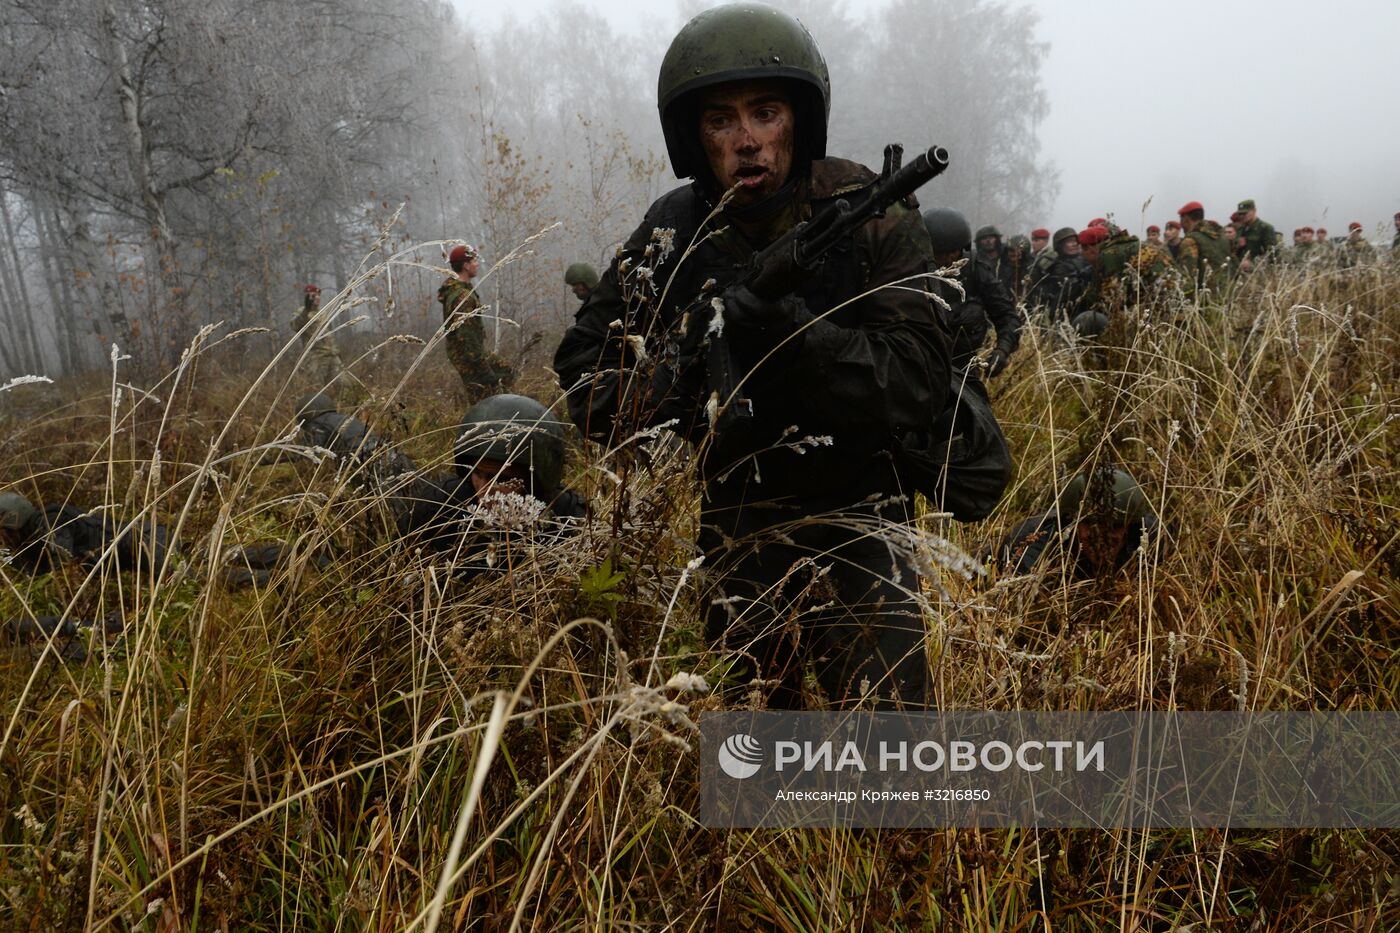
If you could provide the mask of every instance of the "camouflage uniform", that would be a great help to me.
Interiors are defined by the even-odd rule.
[[[312,308],[303,303],[292,316],[293,330],[300,335],[306,346],[304,361],[305,372],[320,389],[332,387],[338,380],[344,369],[334,338],[330,333],[322,333],[317,339],[316,332],[324,320],[321,307]]]
[[[1364,239],[1354,239],[1348,238],[1343,244],[1340,251],[1342,266],[1348,268],[1369,264],[1375,260],[1376,254],[1374,247]]]
[[[509,388],[513,381],[513,374],[509,366],[502,358],[486,349],[484,328],[479,312],[483,306],[472,285],[452,275],[446,279],[439,289],[438,298],[443,307],[444,328],[449,328],[445,340],[448,358],[459,374],[469,393],[473,395],[487,394],[501,388]]]
[[[1103,243],[1098,259],[1093,265],[1093,280],[1085,296],[1084,306],[1111,313],[1121,309],[1127,302],[1139,299],[1149,300],[1176,278],[1173,264],[1166,249],[1151,243],[1143,243],[1125,230],[1119,229]]]
[[[1218,295],[1227,285],[1232,254],[1231,246],[1222,227],[1214,221],[1203,220],[1191,231],[1184,234],[1178,256],[1178,267],[1182,275],[1182,287],[1187,297],[1194,297],[1200,289],[1206,288]]]
[[[1311,261],[1316,252],[1314,243],[1297,243],[1290,247],[1281,254],[1285,262],[1291,265],[1301,266],[1306,265]]]
[[[1278,238],[1274,227],[1265,221],[1256,218],[1254,222],[1245,225],[1237,229],[1237,240],[1243,242],[1240,251],[1241,258],[1248,258],[1253,264],[1266,258],[1277,249]]]

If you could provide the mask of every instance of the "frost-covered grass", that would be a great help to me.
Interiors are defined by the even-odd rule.
[[[177,530],[185,560],[155,579],[67,568],[36,580],[0,566],[0,614],[126,615],[126,634],[79,665],[18,647],[0,658],[0,904],[23,929],[338,929],[593,928],[772,929],[1391,929],[1400,917],[1396,835],[1384,832],[794,831],[716,832],[699,828],[695,714],[748,701],[704,645],[694,531],[699,499],[682,452],[664,438],[646,442],[650,457],[609,457],[579,446],[569,477],[594,500],[594,521],[566,543],[529,542],[501,553],[500,571],[463,583],[446,561],[384,545],[382,509],[360,474],[286,450],[296,384],[283,386],[289,358],[260,375],[226,363],[240,338],[207,333],[179,372],[137,386],[121,360],[102,385],[8,385],[0,406],[0,485],[43,498],[154,516]],[[1249,280],[1227,308],[1177,309],[1121,317],[1099,347],[1066,346],[1044,333],[1030,334],[993,393],[1019,463],[1014,486],[993,519],[975,526],[923,527],[900,545],[947,561],[942,535],[970,553],[1037,508],[1086,460],[1115,461],[1132,471],[1175,531],[1115,579],[1076,583],[1051,565],[1034,578],[946,576],[928,588],[930,651],[940,705],[1002,709],[1394,709],[1400,690],[1400,465],[1400,275],[1380,268],[1338,274],[1275,272]],[[462,403],[439,348],[392,341],[356,364],[362,381],[345,391],[372,425],[426,465],[447,458]],[[274,537],[298,542],[300,557],[264,590],[233,592],[208,580],[232,546]],[[524,388],[553,399],[547,373],[530,371]],[[342,557],[319,572],[310,556],[327,543]]]

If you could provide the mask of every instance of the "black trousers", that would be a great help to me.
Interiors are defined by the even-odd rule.
[[[709,501],[702,513],[701,546],[707,557],[708,636],[714,647],[737,654],[739,675],[751,674],[770,682],[769,708],[803,708],[802,681],[808,664],[830,703],[844,708],[865,704],[881,709],[926,708],[932,691],[923,614],[918,599],[919,579],[905,541],[890,533],[892,524],[909,521],[907,504],[837,504],[813,500],[747,501],[731,493]]]

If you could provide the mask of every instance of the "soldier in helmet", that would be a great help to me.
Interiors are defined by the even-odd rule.
[[[306,343],[305,358],[306,372],[317,386],[324,389],[335,385],[343,370],[343,365],[333,335],[329,333],[318,334],[323,318],[321,314],[321,289],[314,284],[307,284],[303,291],[303,303],[294,316],[293,327]]]
[[[1014,293],[1014,273],[1010,260],[1008,247],[1004,244],[1002,235],[995,225],[986,225],[979,229],[974,239],[976,252],[975,257],[978,262],[988,266],[996,277],[1002,281],[1009,293]]]
[[[598,282],[599,278],[597,272],[591,265],[579,262],[571,264],[566,270],[564,278],[565,284],[569,286],[576,297],[581,301],[586,301],[589,295]]]
[[[304,399],[297,412],[305,442],[325,448],[366,471],[374,495],[380,499],[389,517],[389,536],[408,546],[435,553],[453,553],[453,572],[460,580],[491,568],[493,560],[477,559],[486,550],[528,535],[563,533],[562,520],[584,517],[585,499],[562,484],[565,455],[563,427],[539,402],[519,395],[495,395],[477,402],[467,413],[457,433],[453,469],[427,474],[356,418],[336,412],[323,395]],[[280,568],[288,567],[295,557],[295,546],[282,542],[258,542],[233,552],[222,575],[228,586],[266,585]],[[328,551],[312,554],[309,559],[323,570],[335,561]]]
[[[1065,487],[1057,503],[1045,513],[1027,519],[1015,527],[991,553],[1007,575],[1025,574],[1044,561],[1063,560],[1072,576],[1080,580],[1107,576],[1124,567],[1149,535],[1159,530],[1160,524],[1141,487],[1129,474],[1119,469],[1103,468],[1076,475]]]
[[[361,465],[373,462],[378,473],[383,476],[412,472],[416,468],[412,461],[369,429],[360,419],[339,412],[330,398],[323,393],[316,393],[299,401],[296,417],[306,445],[328,449],[338,458],[351,460]]]
[[[1041,255],[1033,265],[1029,284],[1030,304],[1039,307],[1048,322],[1053,324],[1063,320],[1071,320],[1079,313],[1084,295],[1092,278],[1092,270],[1082,255],[1078,232],[1071,227],[1063,227],[1056,231],[1053,240],[1053,251]]]
[[[502,509],[496,510],[494,527],[509,531],[540,530],[539,522],[583,518],[587,505],[582,496],[563,485],[565,446],[563,426],[539,401],[520,395],[494,395],[477,403],[464,415],[454,447],[454,473],[438,477],[400,518],[399,533],[434,550],[461,549],[464,520],[473,517],[475,509],[503,506],[514,510],[514,520],[501,520]],[[486,542],[479,540],[470,545],[478,548]],[[499,543],[500,535],[494,535],[491,542]]]
[[[1011,355],[1019,345],[1021,321],[1013,296],[994,268],[969,252],[971,229],[963,214],[951,209],[941,208],[926,211],[923,216],[937,267],[945,268],[964,261],[956,276],[962,292],[942,283],[936,284],[936,294],[949,305],[948,318],[952,333],[951,360],[954,367],[966,370],[984,343],[990,326],[996,328],[996,345],[986,360],[987,375],[995,378],[1004,370]]]
[[[480,315],[483,306],[472,283],[480,268],[479,256],[474,246],[463,244],[453,248],[449,255],[449,264],[453,273],[441,285],[438,294],[443,310],[447,354],[469,394],[475,396],[510,386],[514,377],[509,365],[499,356],[486,349],[484,328]]]
[[[109,560],[120,570],[145,569],[156,573],[174,552],[166,527],[148,521],[134,522],[117,521],[107,515],[90,513],[67,503],[38,508],[24,495],[11,491],[0,495],[0,545],[9,552],[9,564],[31,573],[47,573],[68,562],[90,565]]]
[[[1198,297],[1206,290],[1214,294],[1219,295],[1227,284],[1231,261],[1231,244],[1224,230],[1216,222],[1205,219],[1203,205],[1196,200],[1182,206],[1179,211],[1180,222],[1185,233],[1178,255],[1178,267],[1182,276],[1182,288],[1187,297]]]
[[[733,653],[736,675],[752,670],[771,689],[770,706],[800,706],[807,663],[831,703],[922,706],[931,689],[916,568],[876,530],[883,523],[909,520],[909,503],[889,452],[899,439],[942,409],[950,382],[947,328],[928,294],[907,284],[930,272],[929,238],[913,204],[897,204],[830,251],[820,269],[801,281],[783,282],[781,298],[762,297],[736,283],[736,267],[798,222],[840,199],[866,198],[878,177],[866,167],[826,155],[830,87],[826,64],[806,28],[784,11],[759,3],[737,3],[702,11],[680,30],[663,60],[658,89],[663,134],[676,176],[692,180],[655,201],[566,332],[554,360],[574,420],[589,438],[616,444],[640,427],[670,423],[695,445],[704,492],[699,543],[716,590],[709,604],[708,632],[714,646]],[[747,424],[712,433],[703,410],[708,376],[695,328],[721,326],[753,406]],[[717,319],[686,313],[701,297]]]

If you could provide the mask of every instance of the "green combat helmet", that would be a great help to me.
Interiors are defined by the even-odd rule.
[[[663,59],[658,80],[658,107],[670,161],[677,177],[706,177],[710,171],[699,141],[696,91],[734,81],[780,79],[791,83],[796,124],[793,175],[804,174],[811,161],[825,158],[830,97],[828,66],[811,36],[797,19],[778,9],[761,3],[743,2],[716,7],[696,15],[677,33]]]
[[[495,395],[478,402],[464,416],[455,447],[455,463],[462,476],[470,474],[482,460],[489,460],[521,466],[529,469],[531,495],[546,502],[551,501],[559,491],[562,482],[565,456],[564,427],[543,405],[533,399],[517,395]]]
[[[599,275],[591,265],[579,262],[571,264],[567,269],[564,276],[564,283],[569,286],[583,285],[591,290],[596,287],[599,281]]]
[[[1110,321],[1109,316],[1100,310],[1087,310],[1075,315],[1071,323],[1073,328],[1080,337],[1089,338],[1100,336],[1108,329]]]
[[[378,449],[387,445],[359,419],[338,412],[333,401],[324,393],[316,393],[305,397],[298,402],[297,416],[304,443],[330,450],[339,458],[352,458],[367,461]]]
[[[969,249],[972,241],[972,231],[969,223],[963,214],[955,210],[946,208],[939,208],[924,211],[923,220],[931,241],[934,254],[940,254]]]
[[[978,229],[974,238],[975,240],[979,241],[987,237],[993,237],[999,240],[1002,239],[1002,234],[996,226],[992,225],[987,225]]]
[[[38,514],[36,509],[27,498],[20,494],[13,492],[0,493],[0,530],[7,532],[19,532]]]
[[[1150,517],[1153,512],[1140,486],[1128,473],[1117,469],[1100,469],[1094,473],[1094,485],[1088,502],[1084,501],[1088,478],[1083,474],[1076,475],[1063,490],[1058,507],[1060,514],[1066,518],[1075,518],[1082,512],[1085,517],[1093,516],[1110,517],[1124,524]]]
[[[311,420],[325,414],[337,412],[336,403],[325,394],[319,392],[305,396],[297,403],[297,420],[302,421]]]
[[[1055,231],[1052,242],[1053,248],[1058,252],[1061,243],[1071,237],[1078,238],[1078,231],[1072,227],[1062,227]]]

